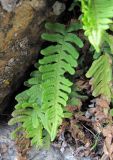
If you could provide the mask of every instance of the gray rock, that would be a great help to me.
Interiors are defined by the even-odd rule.
[[[15,157],[17,157],[18,153],[17,153],[14,141],[10,138],[10,134],[13,129],[13,127],[9,127],[7,124],[3,124],[1,125],[0,123],[0,128],[1,126],[0,131],[0,160],[15,160]]]
[[[82,158],[77,156],[76,158],[75,153],[74,155],[75,151],[71,146],[67,144],[67,146],[63,152],[60,151],[60,148],[57,147],[52,145],[49,150],[41,149],[37,149],[34,147],[33,147],[28,151],[26,157],[27,155],[27,160],[91,160],[90,157],[84,157]],[[16,146],[14,141],[11,139],[10,135],[14,127],[10,127],[6,124],[2,124],[1,122],[0,127],[0,160],[17,160],[19,154],[17,150],[17,146]]]
[[[74,151],[71,147],[69,148],[70,147],[66,148],[64,152],[63,151],[64,159],[67,160],[77,160],[77,159],[74,155]]]
[[[64,11],[66,8],[65,4],[58,1],[56,1],[53,6],[52,9],[53,7],[53,11],[55,15],[60,15],[63,11],[64,13]]]
[[[91,158],[89,157],[85,157],[81,158],[81,160],[91,160]]]
[[[48,150],[37,150],[34,148],[32,148],[28,154],[28,159],[31,160],[64,160],[64,158],[60,151],[61,150],[56,149],[58,148],[52,147]]]
[[[16,4],[18,0],[0,0],[2,6],[4,10],[6,10],[8,12],[12,12],[16,6]]]

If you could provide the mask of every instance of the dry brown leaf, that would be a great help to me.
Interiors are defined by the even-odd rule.
[[[84,89],[88,90],[90,86],[89,85],[88,81],[87,81],[83,79],[80,79],[76,81],[76,86],[80,88],[82,90]]]
[[[102,158],[104,157],[108,157],[111,159],[109,160],[113,160],[113,126],[111,125],[109,125],[112,119],[110,115],[109,114],[109,109],[110,109],[109,105],[110,105],[109,101],[106,100],[104,96],[103,98],[102,95],[100,98],[96,98],[94,102],[95,103],[95,107],[89,109],[88,112],[91,113],[92,117],[92,122],[94,123],[92,123],[94,128],[98,133],[102,133],[105,138],[104,143],[103,150],[104,154]],[[105,124],[103,123],[108,124],[107,126],[103,128],[103,124]]]
[[[72,106],[70,105],[66,106],[67,111],[71,112],[76,111],[80,111],[80,109],[82,105],[82,104],[81,102],[79,106]]]
[[[61,134],[65,132],[65,131],[69,126],[69,122],[68,122],[65,120],[64,120],[58,132],[57,137],[60,137]]]
[[[102,97],[98,98],[96,98],[96,105],[97,105],[103,108],[109,108],[109,102],[105,99]]]
[[[105,122],[109,117],[108,112],[109,114],[109,108],[110,110],[109,106],[109,102],[103,97],[99,97],[101,98],[96,98],[95,101],[95,107],[89,109],[88,112],[91,113],[91,114],[94,118],[93,119],[94,122],[99,121],[101,123]]]
[[[75,118],[77,122],[81,121],[88,122],[93,122],[91,120],[87,118],[83,115],[75,113]]]
[[[102,125],[97,121],[92,123],[93,125],[94,130],[98,133],[100,134],[102,131]]]
[[[28,150],[29,150],[31,145],[30,144],[30,140],[23,135],[22,135],[18,136],[18,137],[16,141],[16,145],[19,156],[17,157],[19,157],[18,160],[28,160],[26,158],[26,154]]]
[[[81,129],[79,125],[75,119],[72,119],[70,122],[70,131],[72,135],[72,137],[76,140],[74,141],[79,140],[84,143],[84,144],[89,143],[89,139],[87,139],[83,131],[83,129]]]
[[[25,157],[20,156],[22,155],[18,155],[17,160],[29,160]]]
[[[102,132],[104,137],[105,137],[104,146],[103,148],[104,154],[108,155],[110,158],[110,160],[113,160],[113,140],[112,142],[113,138],[113,124],[111,127],[110,125],[108,126],[104,128],[103,128]]]

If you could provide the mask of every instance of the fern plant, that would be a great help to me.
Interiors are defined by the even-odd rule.
[[[111,23],[112,23],[113,11],[113,0],[81,0],[83,16],[82,19],[83,24],[83,28],[85,31],[85,35],[89,37],[88,38],[91,43],[99,53],[100,50],[100,46],[104,38],[104,34],[107,29],[109,29]]]
[[[9,121],[9,125],[13,125],[17,123],[20,123],[16,129],[12,134],[15,139],[16,135],[19,131],[24,132],[26,133],[26,137],[31,139],[32,144],[36,145],[38,147],[42,147],[45,142],[47,143],[49,140],[50,139],[49,136],[43,126],[43,115],[41,111],[41,88],[40,86],[42,78],[40,77],[42,77],[39,71],[37,70],[31,73],[31,78],[25,83],[29,88],[16,96],[16,99],[18,103],[15,107],[15,109],[12,114],[13,118]]]
[[[91,67],[87,73],[86,76],[88,78],[92,78],[92,82],[93,92],[93,96],[96,97],[100,95],[104,95],[109,100],[111,100],[112,91],[111,90],[112,74],[112,67],[110,57],[108,54],[105,54],[101,56],[96,60],[94,61]]]
[[[45,26],[46,29],[52,32],[42,34],[42,39],[53,43],[45,49],[41,50],[41,54],[44,55],[43,59],[39,60],[39,71],[37,70],[31,73],[31,77],[26,83],[29,88],[15,97],[18,103],[15,107],[15,111],[12,114],[13,118],[9,122],[10,126],[17,123],[21,123],[15,132],[14,130],[14,134],[19,130],[23,129],[26,133],[29,138],[31,138],[32,143],[40,147],[45,143],[45,138],[46,140],[50,137],[52,142],[55,139],[57,132],[58,127],[62,124],[62,119],[66,117],[68,113],[65,108],[68,98],[69,93],[71,92],[71,88],[72,82],[64,76],[66,72],[72,75],[75,73],[75,69],[73,68],[77,66],[77,61],[79,54],[75,46],[82,47],[84,46],[80,38],[76,34],[71,32],[78,30],[82,26],[78,24],[73,24],[66,28],[65,25],[57,23],[51,24],[53,23],[47,23]]]
[[[40,65],[39,70],[42,74],[42,85],[41,83],[42,91],[42,109],[45,114],[45,119],[47,119],[47,124],[45,127],[49,133],[51,137],[51,140],[54,140],[55,137],[57,132],[58,127],[61,123],[62,122],[62,118],[64,118],[63,107],[65,107],[68,99],[68,95],[71,91],[70,87],[72,84],[68,79],[64,77],[64,73],[68,73],[72,75],[75,73],[74,67],[78,66],[77,65],[77,61],[79,54],[75,47],[70,43],[72,43],[80,47],[84,47],[82,42],[78,36],[72,33],[69,32],[74,30],[72,29],[71,25],[70,27],[65,29],[65,26],[62,24],[57,24],[59,23],[53,24],[47,23],[45,27],[46,27],[47,30],[50,30],[54,32],[54,34],[46,33],[41,36],[45,40],[58,43],[56,45],[52,45],[41,51],[41,54],[45,55],[43,59],[39,61]]]
[[[90,0],[81,0],[81,6],[83,14],[82,16],[83,28],[85,31],[85,35],[89,37],[88,38],[90,42],[94,47],[96,51],[94,57],[95,60],[94,61],[91,67],[87,73],[86,76],[88,78],[92,78],[93,97],[94,96],[104,95],[105,96],[110,100],[112,95],[111,89],[112,73],[112,66],[110,61],[111,58],[109,54],[113,51],[112,48],[112,36],[107,33],[106,31],[110,28],[110,24],[113,23],[112,19],[113,15],[113,0],[107,1],[108,0],[101,1],[103,0],[94,0],[96,1]],[[102,53],[102,57],[101,55]]]

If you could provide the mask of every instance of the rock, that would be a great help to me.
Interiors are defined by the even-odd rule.
[[[77,160],[77,159],[74,155],[74,150],[68,147],[69,148],[65,148],[67,149],[63,152],[64,158],[66,160]]]
[[[58,1],[56,1],[52,7],[53,9],[53,11],[55,15],[60,15],[63,11],[64,13],[64,11],[66,8],[65,4]]]
[[[0,124],[1,127],[0,132],[0,160],[14,160],[18,155],[15,145],[14,141],[12,139],[11,141],[10,134],[13,129],[13,127],[10,127],[6,124]]]
[[[16,0],[0,0],[2,6],[0,6],[0,114],[4,110],[6,106],[8,106],[11,99],[12,94],[21,86],[26,77],[25,73],[29,74],[28,68],[36,62],[40,49],[42,43],[40,36],[44,29],[44,21],[51,15],[50,11],[52,6],[54,2],[54,0],[37,0],[36,7],[35,4],[36,0],[21,0],[21,4],[15,7],[12,14],[12,12],[8,13],[9,12],[4,11],[4,7],[10,3],[15,6],[18,1]]]
[[[7,10],[5,11],[10,12],[14,10],[18,1],[19,0],[0,0],[2,6],[4,10]]]
[[[2,124],[4,123],[0,124],[1,127],[0,132],[0,154],[1,152],[0,159],[2,160],[4,158],[6,160],[14,160],[18,159],[20,153],[18,153],[17,148],[19,146],[16,146],[14,141],[10,138],[10,135],[13,130],[13,127],[9,127],[6,123]],[[28,151],[27,156],[27,160],[32,160],[30,159],[35,160],[66,160],[68,159],[64,159],[63,155],[62,154],[59,149],[58,149],[54,147],[49,148],[51,149],[46,150],[42,149],[40,150],[33,147]]]
[[[78,155],[77,158],[75,154],[76,150],[72,147],[68,143],[66,148],[62,153],[60,148],[53,145],[48,149],[38,149],[34,147],[31,147],[23,153],[25,154],[23,155],[20,154],[19,146],[20,144],[21,149],[25,150],[27,145],[27,141],[23,141],[23,143],[22,144],[19,140],[19,143],[16,143],[12,140],[10,135],[14,128],[15,127],[9,127],[6,123],[2,122],[0,122],[0,156],[0,160],[91,160],[91,158],[89,157],[81,157],[81,155]]]
[[[32,7],[36,10],[40,7],[41,7],[41,8],[46,6],[46,3],[42,0],[37,0],[39,1],[35,0],[32,0],[29,2]]]
[[[27,158],[30,160],[30,159],[35,160],[64,160],[63,156],[60,151],[61,150],[59,150],[56,148],[52,147],[48,150],[37,150],[34,148],[31,149],[28,154]]]

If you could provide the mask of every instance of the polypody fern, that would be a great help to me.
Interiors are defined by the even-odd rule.
[[[113,0],[81,0],[82,6],[83,17],[82,18],[83,24],[83,28],[85,31],[85,35],[88,36],[89,40],[91,43],[95,48],[98,52],[100,49],[100,47],[104,33],[108,28],[109,30],[109,24],[112,23],[113,11]]]
[[[111,89],[112,73],[112,67],[110,57],[108,54],[105,54],[101,56],[96,60],[94,61],[91,67],[87,73],[86,76],[88,78],[92,78],[92,82],[93,92],[93,96],[96,97],[100,95],[106,96],[109,101],[111,98],[111,93],[112,95]]]
[[[75,69],[73,68],[77,66],[77,61],[79,54],[74,46],[83,47],[83,44],[81,40],[75,33],[70,33],[78,29],[82,26],[78,24],[70,25],[69,27],[65,27],[63,24],[55,23],[56,24],[47,23],[45,27],[48,30],[52,31],[54,33],[45,33],[41,35],[43,39],[48,41],[55,42],[51,45],[41,51],[41,53],[45,57],[39,61],[40,64],[39,71],[35,71],[31,74],[32,78],[27,81],[27,84],[30,88],[23,92],[19,94],[16,99],[19,103],[15,106],[15,110],[12,114],[13,118],[10,120],[9,124],[21,123],[19,128],[17,130],[21,128],[26,132],[27,136],[32,139],[32,143],[38,146],[42,146],[45,142],[44,143],[44,139],[46,139],[50,136],[52,142],[54,140],[57,133],[57,130],[62,121],[65,116],[66,110],[65,108],[69,93],[71,92],[71,88],[72,82],[68,79],[64,77],[65,73],[68,73],[72,75],[75,73]]]
[[[53,24],[47,23],[45,27],[49,30],[55,32],[54,34],[46,33],[42,35],[42,38],[48,41],[54,42],[58,43],[56,45],[52,45],[41,51],[41,54],[45,55],[43,59],[39,61],[40,65],[39,69],[42,74],[42,85],[41,83],[42,89],[42,109],[45,114],[45,118],[47,121],[47,126],[45,126],[51,137],[51,140],[55,140],[54,139],[56,135],[58,126],[60,125],[64,116],[63,111],[63,107],[66,106],[66,103],[68,99],[68,95],[71,91],[70,87],[72,84],[68,79],[64,77],[64,73],[68,73],[72,75],[75,73],[75,69],[73,68],[77,66],[77,61],[79,54],[75,47],[70,43],[72,43],[82,48],[83,44],[79,37],[72,33],[70,33],[70,28],[72,31],[72,27],[65,29],[65,26],[62,24],[57,24],[59,23]]]
[[[31,138],[31,141],[33,145],[34,143],[37,147],[41,147],[45,143],[44,140],[46,137],[47,136],[48,138],[48,135],[44,129],[43,124],[43,115],[41,111],[41,90],[40,86],[41,82],[41,74],[37,70],[31,73],[31,77],[26,83],[26,85],[30,87],[30,88],[24,91],[16,96],[16,99],[18,103],[15,107],[15,111],[13,111],[12,115],[13,117],[9,122],[10,125],[12,125],[16,123],[21,123],[13,133],[14,138],[15,137],[18,131],[22,131],[26,133],[26,137]]]

